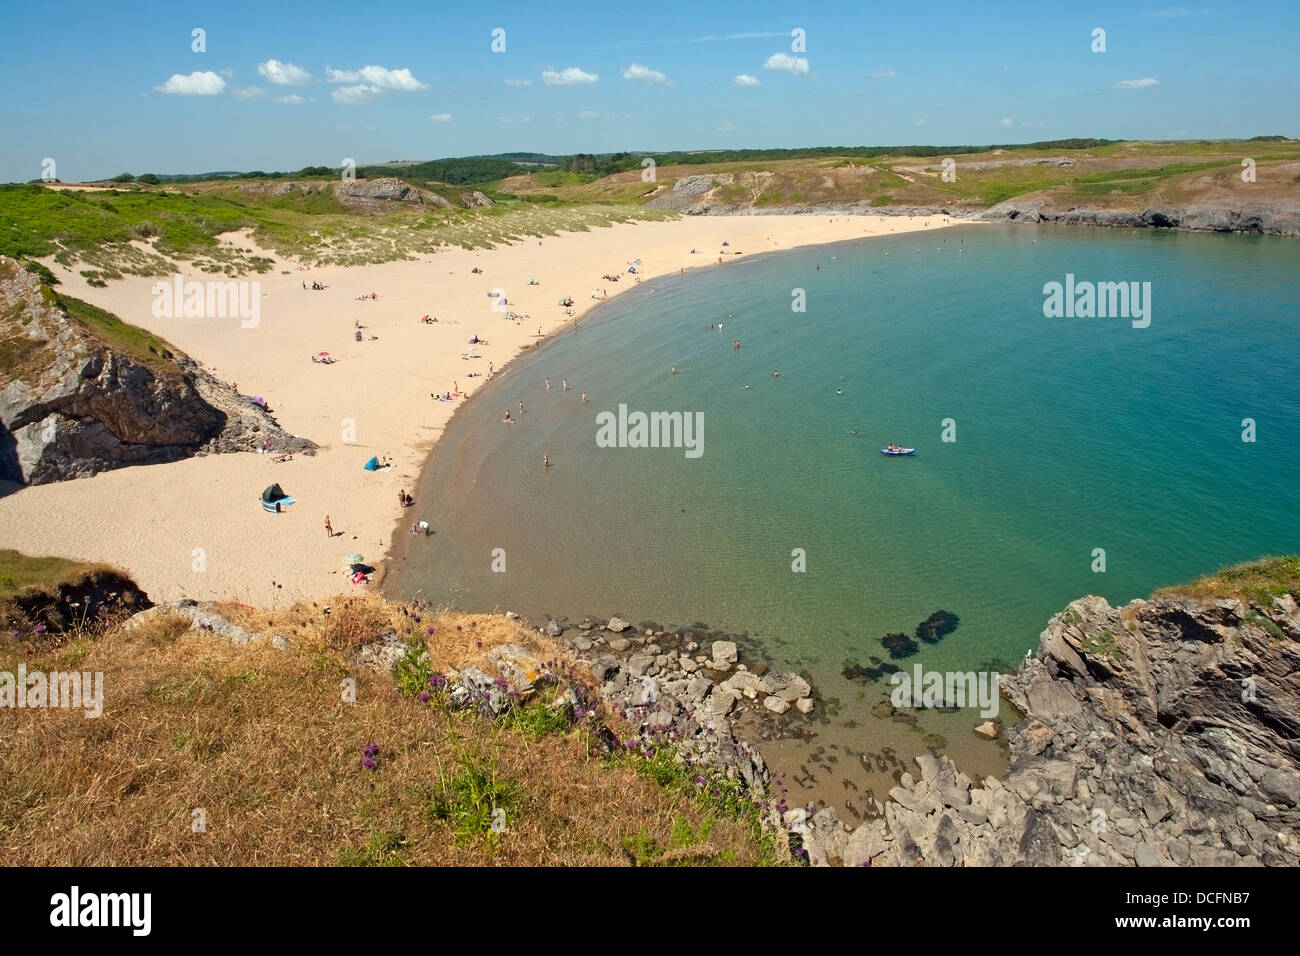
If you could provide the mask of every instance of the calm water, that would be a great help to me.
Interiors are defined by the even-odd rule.
[[[1084,593],[1122,602],[1237,561],[1300,549],[1300,242],[1285,239],[1049,228],[964,227],[937,234],[881,239],[768,256],[644,284],[512,366],[454,418],[417,492],[437,536],[413,541],[401,536],[393,591],[475,610],[511,609],[529,615],[613,615],[677,625],[698,621],[752,635],[767,652],[806,671],[840,710],[818,733],[846,749],[921,751],[920,732],[866,713],[888,686],[863,687],[839,676],[845,661],[887,656],[878,639],[887,632],[907,632],[940,607],[960,616],[956,632],[905,661],[934,669],[981,669],[1024,656],[1053,612]],[[1151,282],[1152,324],[1138,330],[1125,318],[1044,318],[1042,286],[1068,274],[1080,280]],[[632,410],[703,412],[703,456],[691,460],[679,449],[598,448],[596,414],[622,404]],[[994,770],[996,751],[971,739],[972,716],[927,713],[919,721],[977,771]],[[891,440],[919,449],[912,458],[888,459],[877,450]],[[528,407],[521,423],[502,425],[503,410]],[[794,288],[806,290],[807,312],[791,312]],[[506,573],[490,570],[494,548],[505,549]],[[1242,442],[1244,418],[1256,420],[1257,442]],[[795,548],[806,551],[807,572],[791,572]],[[941,441],[944,419],[955,421],[956,442]],[[1095,548],[1105,549],[1106,573],[1093,572]]]

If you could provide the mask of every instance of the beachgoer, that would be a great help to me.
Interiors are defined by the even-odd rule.
[[[511,413],[509,409],[506,409],[503,421],[508,423],[512,420],[511,417]]]
[[[670,368],[670,374],[674,374],[673,375],[677,374],[677,370],[675,365]]]
[[[548,376],[545,380],[545,386],[548,391],[551,387],[551,385],[549,377]]]
[[[562,391],[568,391],[567,378],[562,378]]]
[[[520,415],[523,415],[525,411],[524,403],[521,400],[518,404],[518,407]]]
[[[583,403],[587,403],[587,396],[585,392],[582,392],[581,397],[581,402]]]
[[[550,465],[549,455],[544,454],[543,458],[543,462],[544,466],[548,468]]]
[[[332,538],[334,534],[330,518],[331,517],[327,514],[324,519],[324,526],[328,537]]]

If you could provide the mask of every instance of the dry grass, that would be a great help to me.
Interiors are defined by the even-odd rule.
[[[1300,556],[1268,557],[1224,569],[1190,583],[1160,589],[1153,597],[1177,598],[1189,596],[1210,599],[1234,598],[1268,607],[1274,598],[1289,594],[1300,599]]]
[[[602,758],[586,724],[540,736],[506,728],[502,723],[400,694],[388,676],[349,670],[343,651],[387,626],[405,635],[436,627],[427,644],[436,669],[473,659],[502,642],[525,643],[551,654],[534,636],[502,618],[425,614],[368,597],[335,604],[328,616],[311,604],[268,615],[246,608],[228,607],[232,621],[292,640],[286,652],[265,643],[240,647],[162,615],[129,632],[117,629],[97,640],[77,638],[25,662],[30,669],[104,672],[104,715],[87,720],[80,710],[0,710],[0,859],[11,865],[459,865],[753,864],[773,858],[751,814],[732,815],[706,803],[688,785],[655,783],[633,757]],[[506,832],[495,835],[485,823],[495,808],[505,809]],[[339,685],[345,676],[357,677],[356,703],[344,703]],[[375,770],[362,767],[363,748],[378,744]],[[16,670],[17,658],[0,651],[0,670]],[[191,828],[195,809],[206,814],[206,833]]]

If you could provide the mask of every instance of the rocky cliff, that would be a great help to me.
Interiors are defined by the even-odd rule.
[[[1060,224],[1134,228],[1151,227],[1173,228],[1194,231],[1237,232],[1300,237],[1300,199],[1280,198],[1262,202],[1245,202],[1223,198],[1183,203],[1172,203],[1138,209],[1106,208],[1056,204],[1045,198],[1023,197],[1006,201],[979,213],[975,218],[983,221]]]
[[[72,314],[38,276],[11,259],[0,257],[0,481],[36,484],[81,477],[124,466],[172,461],[198,454],[265,449],[269,452],[314,453],[314,443],[286,434],[269,413],[198,367],[192,360],[128,325],[103,326],[123,330],[120,342]]]
[[[439,191],[414,186],[403,180],[390,177],[351,180],[270,182],[258,181],[237,184],[240,191],[274,197],[331,193],[350,212],[367,214],[387,212],[393,209],[431,207],[442,209],[473,208],[494,205],[493,201],[479,190],[442,185]]]
[[[1293,584],[1297,558],[1273,563],[1292,574],[1289,592],[1267,597],[1159,597],[1114,609],[1098,596],[1079,599],[1053,618],[1041,637],[1038,654],[1003,682],[1003,693],[1025,716],[1007,732],[1012,764],[1004,778],[972,782],[945,758],[920,757],[917,776],[905,773],[878,817],[850,832],[829,808],[805,820],[802,809],[786,814],[814,863],[914,865],[1296,865],[1300,860],[1300,613]]]

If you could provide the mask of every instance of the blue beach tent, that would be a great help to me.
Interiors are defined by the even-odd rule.
[[[285,494],[277,482],[263,491],[261,498],[262,507],[269,513],[276,513],[295,502],[295,499]]]

